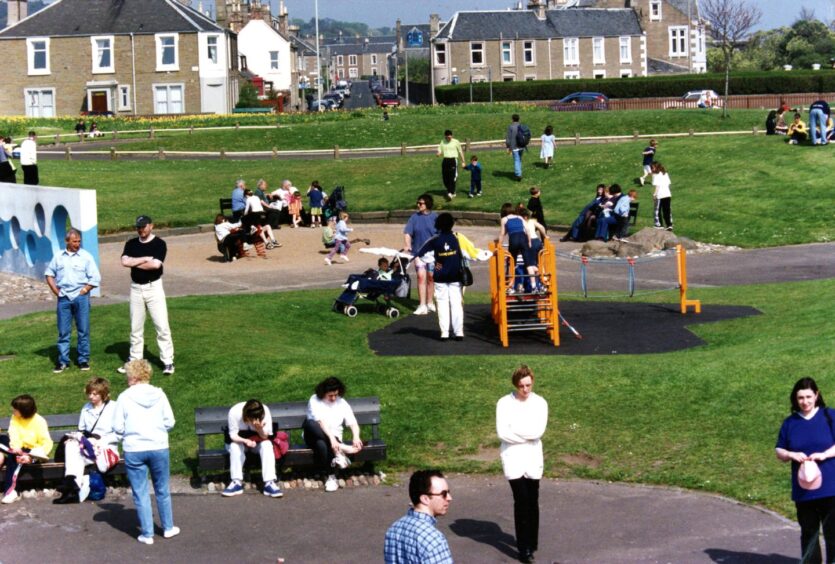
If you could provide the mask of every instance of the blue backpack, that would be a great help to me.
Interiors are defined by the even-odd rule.
[[[102,474],[96,471],[94,471],[89,474],[89,483],[90,491],[87,499],[94,501],[99,501],[104,499],[106,495],[106,486]]]

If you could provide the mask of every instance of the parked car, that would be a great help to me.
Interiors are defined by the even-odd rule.
[[[330,93],[323,95],[323,102],[328,100],[332,101],[335,108],[341,108],[344,102],[342,96],[336,93]]]
[[[334,88],[334,92],[335,92],[346,98],[351,96],[350,87],[346,85],[347,86],[338,86]]]
[[[594,92],[575,92],[563,98],[550,106],[553,111],[585,111],[608,110],[608,97],[602,93]]]
[[[317,100],[313,100],[310,102],[309,109],[312,112],[323,111],[327,111],[331,110],[336,109],[336,104],[333,100],[322,97],[324,98],[321,101]]]
[[[378,100],[378,104],[382,107],[393,106],[401,106],[401,101],[400,97],[396,94],[392,92],[385,92],[380,95]]]
[[[701,108],[723,108],[723,101],[715,91],[711,90],[693,90],[686,93],[679,99],[666,102],[663,104],[664,109]]]

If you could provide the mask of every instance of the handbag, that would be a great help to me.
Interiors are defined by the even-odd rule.
[[[459,274],[459,281],[462,287],[467,287],[473,285],[473,276],[471,271],[467,264],[467,262],[464,258],[459,243],[457,252],[459,260],[460,267]],[[456,240],[457,242],[457,235]]]
[[[57,444],[54,457],[54,461],[57,462],[64,463],[66,458],[65,450],[66,446],[65,444],[67,440],[71,439],[75,440],[74,432],[64,435]],[[86,438],[100,439],[100,435],[93,433],[100,419],[110,400],[107,400],[93,425],[90,430],[84,430],[78,431]]]

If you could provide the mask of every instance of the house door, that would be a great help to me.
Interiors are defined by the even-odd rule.
[[[95,91],[90,93],[91,106],[90,110],[94,112],[99,112],[103,113],[108,111],[108,96],[107,92],[103,91]]]
[[[221,114],[229,112],[226,105],[226,92],[224,83],[205,83],[202,90],[202,111],[206,113],[217,113]]]

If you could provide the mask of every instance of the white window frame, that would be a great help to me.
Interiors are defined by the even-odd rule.
[[[179,44],[179,34],[175,33],[167,33],[163,34],[155,34],[156,56],[156,72],[175,71],[179,71],[179,54],[178,50]],[[173,38],[174,42],[173,48],[174,50],[174,62],[170,64],[163,63],[164,49],[162,42],[162,40]]]
[[[446,56],[447,54],[446,43],[437,43],[434,50],[435,56],[434,60],[435,66],[446,66]]]
[[[357,66],[358,62],[358,60],[357,55],[353,54],[349,54],[348,59],[348,65],[351,66]]]
[[[370,57],[370,64],[373,65],[377,65],[378,63],[378,58],[377,54],[371,54]]]
[[[185,83],[156,83],[152,85],[152,91],[153,109],[155,115],[176,115],[185,113],[186,109],[185,96]],[[170,96],[171,90],[179,88],[181,93],[181,111],[177,112],[170,111],[170,104],[171,106]],[[158,89],[165,88],[167,92],[166,100],[167,110],[166,112],[158,112],[158,102],[156,94]]]
[[[515,81],[515,76],[510,74],[506,75],[503,75],[502,77],[502,81],[505,82],[511,82]]]
[[[502,40],[500,44],[501,52],[501,62],[502,66],[510,66],[514,65],[514,48],[513,41]]]
[[[524,80],[527,81],[533,81],[537,80],[537,76],[535,74],[529,75],[531,74],[528,74],[524,75]]]
[[[662,0],[649,0],[649,17],[650,21],[662,21]]]
[[[378,70],[376,67],[372,67],[371,70],[371,75],[374,76],[378,76]]]
[[[604,69],[595,69],[593,72],[593,78],[596,79],[605,79],[606,77],[606,70]]]
[[[605,37],[593,37],[592,42],[593,64],[598,65],[605,64]]]
[[[568,37],[563,39],[563,49],[564,65],[569,66],[575,66],[580,64],[579,51],[579,39],[575,37]]]
[[[131,88],[129,85],[119,85],[117,89],[117,105],[118,111],[129,111],[132,109]]]
[[[338,66],[343,66],[344,64],[344,56],[342,55],[337,55],[336,60]]]
[[[92,74],[110,74],[115,73],[115,41],[114,36],[111,35],[105,36],[91,36],[90,40],[91,44]],[[101,41],[107,41],[109,45],[110,57],[110,66],[99,66],[99,49],[98,42]]]
[[[621,69],[619,72],[620,77],[623,78],[631,78],[633,75],[632,69]]]
[[[485,43],[482,41],[478,41],[476,42],[471,42],[469,46],[470,46],[470,65],[474,67],[482,67],[486,64],[485,61]],[[480,62],[475,62],[474,57],[475,53],[479,53],[481,60]],[[479,46],[476,50],[475,46]]]
[[[56,117],[55,107],[56,109],[56,89],[53,87],[38,87],[34,88],[24,88],[24,99],[25,113],[27,117]],[[44,116],[41,111],[38,115],[34,115],[30,110],[33,106],[29,106],[29,97],[31,92],[37,92],[40,100],[40,94],[47,91],[50,91],[52,95],[52,115]],[[44,106],[38,105],[39,110]]]
[[[278,71],[279,69],[280,51],[269,51],[270,67],[270,71]]]
[[[219,60],[219,35],[207,35],[206,37],[207,59],[213,64],[218,64]]]
[[[686,57],[688,53],[688,26],[670,26],[668,30],[669,57]]]
[[[27,67],[28,75],[47,75],[51,74],[50,67],[50,37],[31,37],[26,38],[27,52]],[[35,43],[40,43],[44,42],[45,60],[45,68],[40,69],[34,68],[35,58]]]
[[[348,75],[351,79],[358,78],[358,69],[355,67],[350,67],[348,70]]]
[[[564,71],[563,76],[564,79],[579,79],[581,78],[579,70],[573,70],[571,71]]]
[[[620,36],[619,39],[619,59],[621,64],[632,64],[632,47],[631,36]]]
[[[523,61],[525,66],[536,66],[536,42],[532,40],[528,41],[523,41]]]

